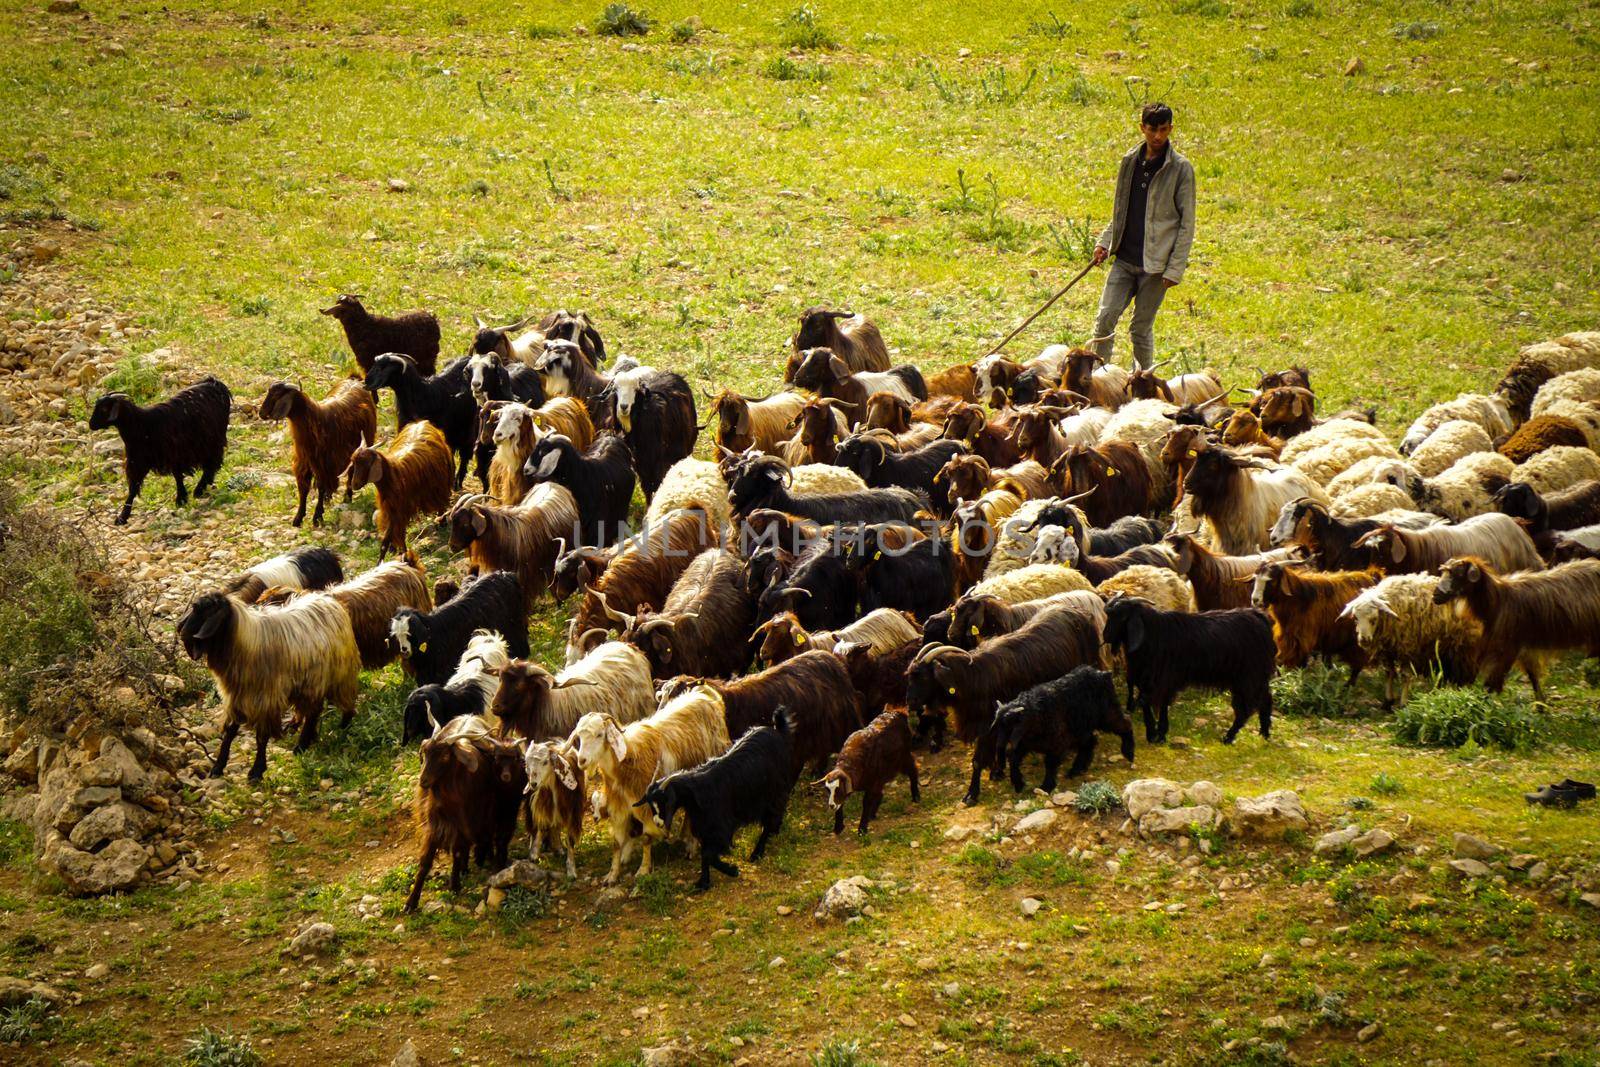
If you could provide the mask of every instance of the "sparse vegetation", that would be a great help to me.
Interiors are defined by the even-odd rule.
[[[202,1027],[198,1035],[189,1040],[183,1062],[190,1067],[258,1067],[265,1062],[262,1056],[255,1051],[248,1037]]]
[[[9,339],[72,317],[80,288],[124,322],[95,341],[120,357],[89,384],[151,400],[210,370],[229,380],[239,404],[217,493],[185,510],[142,505],[130,534],[161,563],[121,577],[159,593],[172,557],[199,559],[218,544],[242,560],[313,542],[337,547],[352,573],[375,562],[368,493],[318,531],[284,528],[294,500],[278,428],[251,415],[265,379],[293,376],[321,394],[350,369],[341,337],[317,308],[346,288],[382,307],[437,310],[447,359],[469,343],[473,310],[499,322],[557,307],[588,309],[614,348],[684,373],[694,385],[766,393],[799,308],[824,301],[871,314],[901,359],[935,370],[975,358],[1052,293],[1099,235],[1138,104],[1160,95],[1178,108],[1176,143],[1196,164],[1202,221],[1190,271],[1157,320],[1158,357],[1247,383],[1255,366],[1310,365],[1323,413],[1375,396],[1388,433],[1435,400],[1490,387],[1518,345],[1600,323],[1600,275],[1583,240],[1598,197],[1594,131],[1574,119],[1600,82],[1593,12],[1540,0],[1473,6],[1098,0],[1030,9],[822,4],[791,26],[787,4],[649,8],[647,35],[600,33],[601,4],[560,9],[465,3],[272,9],[269,16],[101,0],[64,19],[37,2],[0,12],[7,77],[0,84],[0,329]],[[701,1060],[1057,1064],[1183,1058],[1206,1062],[1594,1061],[1595,926],[1579,896],[1600,859],[1591,814],[1529,807],[1521,792],[1589,768],[1600,745],[1596,668],[1566,656],[1553,667],[1549,709],[1532,710],[1520,675],[1502,698],[1539,727],[1534,743],[1506,749],[1469,724],[1459,747],[1397,740],[1373,670],[1342,700],[1343,666],[1280,687],[1272,737],[1220,745],[1227,698],[1189,692],[1173,708],[1174,744],[1140,744],[1130,767],[1107,740],[1051,827],[1012,839],[1004,827],[1043,801],[1000,781],[963,810],[970,746],[921,753],[923,801],[892,788],[869,835],[842,834],[807,783],[761,862],[738,840],[739,877],[694,894],[695,861],[678,842],[657,849],[655,873],[600,899],[609,843],[592,826],[579,847],[577,884],[509,892],[499,913],[483,912],[483,870],[452,897],[437,868],[426,914],[397,914],[414,872],[416,759],[395,737],[408,682],[396,666],[365,676],[357,718],[302,754],[276,742],[265,782],[190,786],[203,865],[193,882],[95,900],[66,900],[39,874],[24,825],[0,821],[0,963],[68,995],[11,1059],[174,1063],[204,1026],[222,1058],[247,1039],[262,1060],[386,1063],[410,1036],[425,1062],[495,1062],[531,1050],[552,1062],[639,1063],[642,1049],[679,1040]],[[22,403],[0,437],[7,482],[90,536],[116,507],[121,476],[75,384],[54,408]],[[1150,841],[1122,831],[1121,786],[1148,776],[1216,781],[1232,798],[1295,787],[1313,824],[1286,844],[1196,830]],[[37,606],[0,589],[1,656],[0,688],[73,652],[94,583]],[[1547,861],[1556,890],[1502,864],[1505,885],[1445,872],[1452,830]],[[1020,356],[1087,336],[1098,273],[1011,344]],[[1395,832],[1399,847],[1371,858],[1314,856],[1310,842],[1349,819]],[[828,884],[858,874],[875,880],[858,921],[819,924],[809,914]],[[540,603],[533,616],[534,658],[558,665],[569,606]],[[338,951],[302,962],[280,948],[312,919],[335,925]],[[441,529],[413,531],[432,578],[460,570]],[[1416,132],[1395,111],[1424,113],[1448,163],[1417,162]],[[41,690],[30,700],[69,719],[90,695]],[[46,236],[61,244],[38,291],[27,249]],[[196,731],[217,708],[203,686],[180,698]],[[195,673],[166,661],[118,667],[137,691],[153,673]],[[14,563],[15,539],[0,550],[0,584],[44,570]],[[1444,27],[1430,36],[1391,32],[1415,19]],[[153,627],[157,650],[171,648],[171,613]]]
[[[636,11],[626,3],[616,2],[607,5],[595,24],[595,32],[602,36],[627,37],[648,35],[654,23],[652,19],[643,11]]]

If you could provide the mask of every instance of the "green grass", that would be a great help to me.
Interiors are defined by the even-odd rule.
[[[563,306],[593,313],[611,346],[712,385],[768,392],[801,307],[846,304],[876,319],[897,357],[933,369],[973,359],[1051,294],[1093,247],[1139,103],[1159,95],[1177,108],[1176,142],[1197,166],[1200,222],[1191,271],[1157,320],[1160,353],[1244,382],[1258,365],[1309,364],[1330,410],[1361,399],[1395,432],[1429,402],[1489,385],[1519,344],[1600,323],[1600,268],[1592,253],[1600,135],[1584,118],[1600,84],[1595,11],[1558,3],[1333,5],[1300,0],[868,5],[423,5],[314,1],[268,14],[233,0],[141,6],[110,1],[69,19],[20,3],[0,10],[0,222],[60,236],[65,276],[145,329],[106,385],[148,400],[207,371],[224,376],[245,408],[278,376],[326,390],[351,364],[340,334],[316,309],[348,289],[380,309],[436,309],[448,354],[466,346],[474,311],[496,321]],[[263,1059],[386,1060],[390,1031],[414,1034],[426,1061],[504,1059],[507,1047],[549,1049],[546,1062],[636,1062],[639,1048],[688,1035],[712,1062],[767,1061],[780,1046],[829,1065],[930,1060],[1038,1064],[1131,1061],[1183,1047],[1201,1062],[1356,1061],[1355,1023],[1384,1021],[1373,1061],[1435,1057],[1441,1023],[1467,1058],[1595,1057],[1593,923],[1568,897],[1448,881],[1411,850],[1468,830],[1579,872],[1600,861],[1590,818],[1527,807],[1521,790],[1589,767],[1600,749],[1594,678],[1564,663],[1552,672],[1550,709],[1532,712],[1520,677],[1504,699],[1425,691],[1396,717],[1450,747],[1401,743],[1380,720],[1371,680],[1344,694],[1342,666],[1280,680],[1274,737],[1220,745],[1226,701],[1188,693],[1173,710],[1173,746],[1139,746],[1133,768],[1100,756],[1054,837],[1023,849],[983,821],[1014,802],[1004,782],[964,814],[965,748],[928,760],[921,806],[892,786],[872,835],[836,839],[815,795],[803,786],[767,859],[697,895],[681,847],[666,847],[635,898],[595,908],[589,885],[547,896],[514,891],[493,920],[450,910],[398,919],[416,856],[409,811],[417,758],[396,745],[406,681],[395,668],[366,677],[358,720],[300,756],[275,746],[260,790],[231,784],[204,814],[207,856],[236,864],[192,888],[70,902],[31,876],[26,834],[0,823],[0,951],[11,973],[36,973],[86,998],[44,1028],[52,1056],[169,1063],[198,1031],[214,1062],[237,1062],[245,1032]],[[1259,848],[1205,837],[1146,844],[1118,834],[1120,785],[1144,775],[1218,781],[1232,796],[1295,787],[1321,830],[1345,816],[1395,831],[1406,852],[1325,865],[1302,846]],[[216,498],[172,514],[169,485],[146,488],[139,537],[176,542],[216,517],[243,536],[292,510],[278,428],[237,416]],[[70,438],[4,468],[27,495],[108,515],[122,486],[116,463],[82,444],[83,401],[69,398]],[[74,646],[75,599],[4,617],[23,670]],[[875,914],[849,926],[816,926],[807,913],[829,881],[860,873],[897,882],[869,894]],[[1089,336],[1097,274],[1016,341],[1021,351]],[[280,943],[312,916],[339,928],[340,954],[281,975]],[[331,527],[274,542],[334,545],[354,573],[375,560],[370,533]],[[558,661],[564,609],[542,604],[531,624],[535,656]],[[413,533],[431,573],[460,569],[436,528]],[[578,852],[581,873],[604,871],[610,848],[592,827]],[[482,873],[456,898],[432,882],[424,899],[476,906]],[[79,977],[102,952],[118,961],[104,987]],[[352,909],[368,893],[385,902],[382,919],[359,920]],[[969,817],[982,831],[955,846],[941,834]],[[1290,1036],[1263,1032],[1260,1019],[1291,1015]],[[1016,901],[1032,893],[1049,907],[1024,921]]]

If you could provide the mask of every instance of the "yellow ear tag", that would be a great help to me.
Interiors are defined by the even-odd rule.
[[[953,687],[948,688],[948,694],[952,696],[956,695],[957,690]]]
[[[1191,449],[1187,451],[1187,458],[1193,459],[1197,457],[1197,450]]]
[[[426,652],[428,647],[426,641],[418,645],[418,652]]]
[[[1112,467],[1108,467],[1106,470],[1107,476],[1113,477],[1118,476],[1119,473],[1118,470]]]
[[[974,625],[970,630],[971,635],[975,637],[980,636],[980,631],[978,627]]]
[[[875,551],[873,557],[874,561],[881,559],[882,555],[881,551]]]

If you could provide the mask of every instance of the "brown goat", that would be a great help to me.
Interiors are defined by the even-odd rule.
[[[969,404],[973,401],[951,395],[935,395],[930,393],[930,399],[914,404],[911,411],[912,422],[923,422],[943,427],[951,412],[963,404]]]
[[[1075,447],[1059,458],[1051,471],[1064,495],[1083,498],[1080,506],[1093,526],[1108,526],[1121,517],[1143,514],[1150,506],[1152,491],[1150,470],[1139,448],[1127,441],[1113,440],[1094,448]]]
[[[928,376],[925,380],[931,404],[933,397],[953,397],[970,403],[976,401],[976,381],[973,364],[958,364]]]
[[[1067,352],[1059,378],[1060,386],[1088,399],[1091,404],[1115,410],[1130,399],[1126,387],[1127,375],[1120,368],[1096,365],[1106,363],[1105,358],[1086,348],[1079,347]]]
[[[1181,424],[1168,433],[1159,457],[1173,487],[1173,499],[1162,503],[1170,507],[1172,502],[1181,499],[1185,480],[1200,452],[1210,447],[1210,442],[1203,427]]]
[[[312,399],[298,387],[280,380],[269,387],[258,413],[262,419],[288,419],[293,446],[292,468],[298,490],[298,507],[291,524],[299,527],[305,518],[309,491],[314,479],[318,491],[312,525],[322,526],[326,499],[337,490],[341,474],[346,470],[356,449],[376,442],[376,404],[372,394],[358,379],[349,379],[339,384],[321,403]],[[353,494],[347,485],[346,500]]]
[[[585,587],[583,600],[574,613],[567,632],[566,662],[571,665],[592,649],[591,639],[605,640],[614,623],[604,607],[629,615],[663,606],[677,580],[695,557],[717,543],[710,521],[703,509],[693,508],[669,512],[663,521],[627,541],[594,585]]]
[[[828,803],[835,816],[834,834],[842,834],[845,819],[844,802],[851,793],[862,793],[863,802],[857,833],[865,835],[881,804],[885,787],[902,773],[908,777],[913,802],[921,802],[917,763],[912,753],[912,734],[907,712],[902,708],[884,712],[847,738],[833,769],[818,783],[826,790]]]
[[[1012,423],[1016,413],[1011,409],[999,412],[991,421],[977,405],[964,403],[951,408],[943,426],[942,437],[965,442],[973,452],[981,456],[993,466],[1009,466],[1025,458],[1012,439]]]
[[[804,395],[794,392],[782,392],[763,398],[747,397],[733,390],[724,390],[711,399],[711,414],[719,421],[714,443],[736,454],[751,448],[767,454],[782,456],[783,443],[793,428],[793,422],[806,402]]]
[[[1262,429],[1259,417],[1247,409],[1241,409],[1234,412],[1223,430],[1222,441],[1227,446],[1238,449],[1255,448],[1263,449],[1276,459],[1280,453],[1285,440],[1265,433]]]
[[[622,638],[639,647],[651,661],[653,677],[662,679],[685,673],[700,677],[728,677],[742,672],[750,660],[748,641],[754,606],[744,582],[742,562],[733,551],[714,547],[696,556],[682,572],[659,611],[643,611],[616,619],[627,625]]]
[[[837,455],[837,442],[848,433],[848,420],[842,412],[851,406],[829,398],[808,399],[789,425],[796,431],[793,437],[784,443],[782,457],[790,467],[813,463],[833,463]]]
[[[1355,620],[1342,614],[1344,607],[1363,590],[1375,585],[1382,575],[1372,570],[1357,571],[1313,572],[1287,560],[1265,563],[1248,582],[1252,582],[1252,606],[1267,612],[1272,621],[1279,665],[1290,668],[1304,667],[1314,653],[1346,663],[1350,671],[1347,687],[1352,686],[1370,657],[1357,640]]]
[[[384,563],[348,581],[323,590],[345,607],[364,670],[377,670],[398,658],[398,649],[390,638],[390,622],[397,610],[408,607],[426,613],[433,607],[425,570],[414,552],[408,551],[403,558]],[[301,591],[279,586],[266,590],[258,602],[263,605],[286,603]]]
[[[1287,559],[1300,550],[1296,548],[1280,549],[1265,553],[1241,556],[1231,556],[1215,552],[1188,534],[1170,534],[1164,541],[1174,552],[1174,571],[1188,579],[1194,591],[1198,611],[1205,611],[1251,607],[1251,581],[1258,570],[1269,561]]]
[[[350,493],[370,484],[376,486],[376,524],[380,537],[380,561],[390,551],[403,556],[407,550],[407,528],[418,515],[438,515],[449,507],[454,484],[452,452],[441,431],[425,420],[407,424],[384,449],[362,447],[353,452],[348,471]]]
[[[1552,415],[1540,415],[1525,422],[1497,446],[1497,451],[1515,463],[1523,463],[1535,455],[1550,448],[1559,446],[1588,447],[1588,439],[1582,428],[1570,418]]]
[[[661,699],[667,700],[701,683],[709,686],[722,696],[729,740],[733,741],[755,727],[773,725],[773,710],[782,705],[789,708],[793,762],[796,773],[809,764],[820,775],[828,759],[840,750],[847,737],[861,726],[858,698],[842,659],[830,651],[810,650],[755,674],[729,681],[683,677],[676,678],[661,690]]]
[[[802,311],[799,331],[791,338],[791,352],[785,371],[784,382],[792,381],[806,351],[815,348],[827,348],[841,359],[852,372],[887,370],[890,364],[888,351],[877,326],[863,316],[847,311],[834,311],[818,305]]]
[[[1022,458],[1033,460],[1048,469],[1067,451],[1069,445],[1059,426],[1059,420],[1068,413],[1065,409],[1036,407],[1016,409],[1011,422],[1011,438]]]
[[[548,588],[562,542],[575,539],[579,520],[577,505],[568,489],[554,483],[540,483],[532,488],[519,504],[509,507],[494,505],[485,497],[463,497],[451,511],[449,519],[451,549],[467,553],[470,575],[506,571],[516,575],[526,604],[530,606]]]
[[[1309,389],[1289,386],[1280,386],[1269,390],[1262,396],[1258,416],[1261,429],[1273,437],[1287,439],[1307,431],[1317,424],[1315,416],[1315,396]]]
[[[1521,660],[1538,702],[1544,699],[1539,670],[1531,653],[1580,649],[1590,658],[1600,658],[1600,560],[1578,560],[1538,573],[1500,575],[1482,558],[1468,556],[1447,561],[1434,594],[1435,604],[1462,598],[1469,613],[1484,625],[1484,634],[1478,646],[1479,670],[1485,674],[1485,687],[1499,693],[1512,666]]]
[[[421,745],[421,763],[416,806],[417,825],[424,840],[417,873],[403,910],[407,913],[415,911],[438,850],[448,850],[452,858],[450,889],[457,893],[475,851],[479,863],[498,870],[507,865],[510,840],[515,833],[518,816],[525,808],[524,794],[527,780],[523,754],[517,744],[495,740],[477,717],[467,716],[453,720]]]

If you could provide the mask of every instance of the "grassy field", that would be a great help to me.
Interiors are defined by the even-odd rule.
[[[1200,225],[1190,272],[1158,320],[1158,350],[1245,383],[1254,364],[1306,363],[1328,407],[1363,399],[1395,433],[1430,401],[1491,384],[1519,344],[1600,324],[1599,7],[1580,3],[1119,2],[780,6],[650,4],[646,37],[595,35],[601,5],[375,4],[119,3],[52,15],[42,0],[0,0],[0,217],[7,241],[33,230],[59,238],[71,284],[144,326],[115,382],[145,397],[212,371],[253,402],[280,375],[328,386],[349,364],[341,336],[315,309],[352,290],[378,309],[425,306],[440,313],[448,353],[465,348],[474,311],[501,321],[559,305],[592,313],[611,346],[704,383],[767,391],[799,309],[822,301],[871,314],[900,358],[933,368],[980,354],[1071,275],[1107,215],[1117,158],[1132,144],[1136,103],[1164,97],[1198,176]],[[1566,892],[1445,877],[1450,833],[1467,830],[1581,875],[1600,861],[1595,813],[1529,810],[1521,791],[1568,775],[1593,780],[1600,737],[1593,676],[1564,663],[1536,742],[1520,750],[1422,748],[1396,742],[1370,688],[1340,714],[1284,716],[1272,739],[1221,747],[1222,703],[1194,697],[1175,712],[1174,746],[1139,748],[1136,771],[1101,757],[1092,777],[1213,779],[1233,795],[1297,788],[1321,832],[1345,816],[1395,832],[1406,850],[1371,862],[1314,857],[1305,844],[1144,843],[1118,831],[1120,816],[1066,817],[1033,842],[985,832],[1014,799],[986,785],[982,808],[961,810],[966,751],[931,756],[923,805],[894,790],[870,839],[833,839],[819,798],[800,796],[772,854],[704,897],[689,893],[690,865],[675,855],[627,901],[596,908],[593,884],[482,919],[454,910],[397,920],[415,849],[409,809],[417,758],[398,749],[399,670],[374,677],[358,725],[300,758],[276,748],[262,789],[235,780],[207,811],[209,875],[194,887],[82,903],[53,896],[14,827],[0,826],[0,973],[35,975],[83,998],[55,1020],[0,1031],[4,1055],[26,1061],[169,1062],[205,1027],[247,1037],[272,1062],[385,1062],[408,1036],[431,1062],[627,1063],[673,1037],[693,1043],[705,1062],[952,1063],[1600,1062],[1596,912]],[[224,544],[331,543],[357,568],[376,558],[371,535],[338,527],[295,533],[280,427],[237,419],[220,495],[191,512]],[[40,498],[106,519],[121,496],[120,472],[60,442],[5,468]],[[152,478],[130,529],[180,563],[191,519],[170,514],[171,486]],[[873,916],[852,926],[816,926],[808,912],[829,882],[858,873],[873,878]],[[1017,342],[1024,349],[1088,336],[1098,274]],[[336,924],[340,949],[316,967],[279,957],[286,938],[311,917]],[[553,607],[535,617],[538,653],[555,656],[563,614]],[[590,832],[579,869],[602,873],[608,848]],[[452,565],[438,535],[421,538],[430,570]],[[981,828],[964,843],[944,840],[953,823]],[[1030,894],[1046,904],[1031,921],[1017,907]]]

